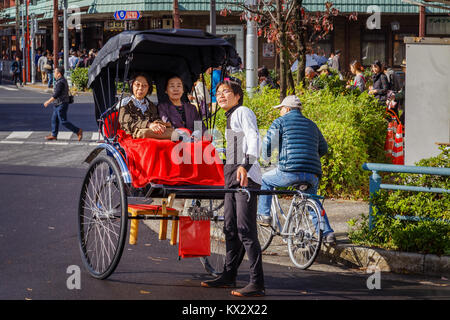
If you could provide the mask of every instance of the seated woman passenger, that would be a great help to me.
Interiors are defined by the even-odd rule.
[[[187,128],[192,132],[201,128],[194,128],[194,121],[200,121],[202,125],[201,130],[204,131],[205,129],[202,119],[195,106],[187,102],[182,101],[181,99],[184,93],[184,87],[181,78],[175,75],[175,76],[170,77],[166,83],[166,92],[169,98],[168,102],[162,102],[158,104],[158,112],[162,121],[171,123],[174,128]]]
[[[173,129],[170,124],[162,121],[158,114],[157,108],[146,96],[152,92],[152,86],[149,77],[144,73],[136,73],[131,80],[132,96],[125,98],[121,101],[121,106],[119,110],[119,121],[121,129],[134,138],[145,138],[170,139]]]

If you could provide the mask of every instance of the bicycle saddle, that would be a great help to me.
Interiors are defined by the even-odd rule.
[[[292,184],[291,186],[297,190],[304,192],[305,191],[311,187],[313,186],[310,183],[306,182],[300,182],[298,183]]]

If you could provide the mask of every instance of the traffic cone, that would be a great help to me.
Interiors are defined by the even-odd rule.
[[[393,159],[392,155],[394,144],[394,122],[389,122],[388,126],[386,139],[385,142],[385,146],[384,148],[386,157],[392,161]]]
[[[400,165],[404,165],[404,151],[403,132],[403,128],[402,124],[398,124],[395,136],[395,142],[393,147],[392,156],[393,160],[392,163],[395,164]]]

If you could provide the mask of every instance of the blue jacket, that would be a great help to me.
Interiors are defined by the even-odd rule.
[[[320,158],[328,152],[328,145],[321,132],[315,123],[304,116],[299,109],[294,109],[283,116],[276,119],[270,127],[263,141],[262,150],[262,155],[265,159],[270,158],[272,149],[279,149],[279,170],[289,172],[306,172],[315,174],[320,178],[322,174]],[[279,146],[274,145],[278,136]]]

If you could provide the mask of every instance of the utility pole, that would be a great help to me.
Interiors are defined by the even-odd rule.
[[[178,0],[173,0],[173,13],[174,27],[175,29],[179,29],[181,28],[180,23],[179,9]]]
[[[67,13],[68,7],[68,0],[63,0],[64,2],[63,16],[64,20],[64,45],[63,43],[64,51],[64,65],[65,75],[64,75],[67,79],[69,67],[68,61],[69,55],[69,44],[68,23],[68,11]]]
[[[210,33],[214,35],[216,34],[216,4],[215,0],[211,0],[210,3]]]
[[[58,0],[53,0],[53,49],[54,67],[58,66],[58,59],[59,39],[59,33],[58,12]]]
[[[258,43],[256,22],[251,18],[251,13],[247,11],[247,23],[246,46],[246,91],[248,92],[250,97],[253,95],[254,88],[258,86],[257,79],[258,55]],[[245,5],[251,8],[257,5],[255,0],[246,0]]]

